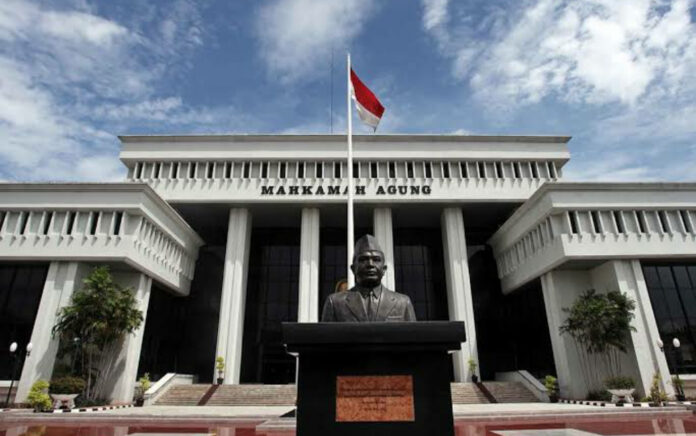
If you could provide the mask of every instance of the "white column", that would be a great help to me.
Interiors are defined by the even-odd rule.
[[[394,290],[395,286],[394,253],[393,235],[392,214],[390,208],[375,208],[373,215],[374,236],[378,241],[384,253],[387,270],[383,278],[383,285],[389,289]]]
[[[301,235],[300,258],[298,311],[298,322],[317,322],[319,310],[319,250],[320,228],[320,211],[316,208],[303,208],[301,222]]]
[[[124,287],[130,287],[134,290],[138,308],[143,313],[143,320],[139,328],[132,333],[125,336],[117,355],[113,363],[113,371],[109,376],[110,380],[105,390],[106,396],[114,402],[132,402],[135,387],[143,337],[145,329],[147,312],[151,293],[152,279],[146,275],[141,273],[122,275],[114,274],[115,279]]]
[[[472,296],[468,265],[467,249],[462,211],[460,208],[447,208],[442,211],[441,220],[442,234],[448,297],[449,317],[451,321],[464,321],[466,329],[466,341],[462,346],[462,350],[453,353],[455,380],[459,382],[468,380],[471,375],[468,368],[468,360],[473,359],[478,365],[477,343]]]
[[[34,324],[31,337],[33,349],[29,356],[25,360],[17,389],[16,402],[24,402],[32,384],[39,379],[50,381],[58,349],[59,341],[57,337],[53,338],[52,329],[56,322],[59,310],[69,304],[74,290],[81,286],[81,280],[84,275],[86,268],[77,262],[59,262],[55,261],[50,264]],[[23,348],[27,344],[20,344],[19,352],[24,352]]]
[[[225,361],[225,371],[224,376],[226,384],[238,384],[240,376],[243,333],[246,293],[248,265],[251,230],[251,215],[248,209],[240,208],[232,208],[229,214],[228,231],[221,298],[216,356],[222,356]]]
[[[618,290],[636,303],[635,317],[631,325],[636,329],[631,332],[631,336],[637,372],[639,376],[638,384],[642,387],[645,395],[649,393],[652,382],[653,375],[659,372],[662,382],[662,387],[669,396],[675,395],[673,388],[665,354],[657,347],[657,341],[660,337],[640,262],[636,260],[629,260],[621,261],[617,260],[610,263],[616,278]]]

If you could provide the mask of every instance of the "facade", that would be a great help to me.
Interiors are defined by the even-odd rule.
[[[122,136],[121,160],[129,170],[123,183],[73,184],[0,184],[0,340],[35,344],[23,366],[17,396],[21,401],[36,378],[50,379],[59,345],[51,333],[57,310],[65,304],[93,265],[108,264],[119,282],[134,289],[146,318],[139,331],[124,340],[108,391],[114,401],[130,401],[136,377],[148,371],[156,379],[168,372],[192,374],[202,382],[213,381],[215,356],[225,357],[225,383],[294,383],[295,360],[285,353],[280,338],[281,321],[317,322],[323,301],[346,274],[346,188],[345,135],[210,135],[202,136]],[[629,351],[621,357],[623,371],[638,381],[640,393],[648,392],[654,373],[661,374],[664,389],[671,393],[670,372],[696,373],[696,183],[574,183],[562,181],[562,171],[569,158],[568,137],[534,136],[372,135],[354,137],[355,234],[374,233],[384,249],[388,267],[384,285],[410,295],[419,320],[460,320],[466,323],[467,340],[453,356],[452,380],[469,380],[471,359],[478,364],[475,370],[484,380],[504,371],[527,370],[536,375],[557,374],[563,397],[583,398],[588,390],[574,341],[558,332],[568,306],[586,289],[619,290],[637,303]],[[0,354],[0,379],[10,379],[8,359]],[[659,339],[668,345],[674,336],[680,338],[682,349],[659,348]],[[594,371],[607,372],[599,362]]]

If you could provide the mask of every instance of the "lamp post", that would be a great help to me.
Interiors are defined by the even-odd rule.
[[[678,401],[684,401],[685,398],[683,390],[682,383],[679,376],[680,356],[680,347],[681,345],[679,339],[675,337],[672,342],[674,348],[675,360],[675,375],[673,384],[676,389],[676,396]]]
[[[17,367],[20,360],[16,353],[18,346],[17,342],[12,342],[9,348],[10,355],[13,361],[12,366],[11,381],[7,396],[5,405],[8,407],[10,406],[10,397],[13,389],[14,381],[16,377]],[[26,352],[25,357],[30,355],[32,348],[33,350],[33,345],[30,341],[26,346]]]

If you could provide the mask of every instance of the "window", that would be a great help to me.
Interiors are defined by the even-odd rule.
[[[334,162],[333,166],[334,168],[334,178],[341,178],[341,163],[339,162]]]
[[[135,177],[136,179],[140,179],[142,178],[143,164],[144,163],[136,163],[136,172]]]
[[[90,225],[89,229],[88,234],[92,236],[96,234],[97,227],[99,219],[99,212],[90,212],[89,218],[90,220]]]
[[[160,176],[161,166],[162,165],[158,162],[154,164],[153,171],[153,177],[154,179],[158,179]]]
[[[502,164],[501,162],[495,162],[494,165],[495,165],[496,175],[497,178],[503,178],[504,176],[504,174]]]
[[[578,219],[576,211],[570,211],[568,214],[571,233],[573,234],[577,234],[579,233],[578,228],[578,224],[577,219]]]
[[[207,179],[212,179],[214,176],[214,169],[215,167],[213,162],[210,162],[206,163],[207,170],[206,175]]]
[[[316,178],[323,178],[323,162],[317,162],[315,168]]]
[[[447,178],[446,179],[450,178],[450,171],[449,162],[443,162],[442,165],[442,170],[443,178]]]
[[[47,212],[45,215],[43,225],[41,230],[41,234],[43,235],[47,235],[53,220],[54,214],[54,212]]]
[[[468,167],[466,162],[459,162],[460,173],[462,178],[468,178]]]
[[[232,169],[232,165],[234,165],[230,162],[226,162],[225,165],[224,172],[224,176],[226,179],[230,179],[231,177]]]
[[[589,215],[590,215],[590,218],[593,228],[595,234],[601,234],[602,232],[601,223],[599,213],[598,211],[591,211]]]
[[[27,229],[29,221],[30,213],[31,212],[20,212],[19,215],[19,234],[24,235]]]
[[[432,163],[430,162],[425,162],[424,164],[424,168],[425,178],[432,178]]]
[[[646,227],[644,219],[645,219],[643,211],[634,211],[639,231],[642,235],[646,233]]]
[[[548,173],[550,178],[557,178],[557,176],[554,163],[549,161],[547,164]]]
[[[690,222],[688,211],[684,210],[680,210],[679,215],[682,221],[685,231],[689,233],[693,233],[693,230],[691,220]],[[0,222],[0,228],[1,226],[1,220]]]
[[[395,162],[389,162],[388,165],[388,172],[389,178],[396,178],[396,166]]]
[[[180,164],[179,162],[173,162],[172,165],[172,178],[177,179],[179,174],[179,170]]]
[[[188,178],[191,179],[195,178],[195,172],[196,168],[195,166],[195,162],[189,162],[188,167]]]
[[[297,165],[297,178],[299,179],[303,179],[304,177],[305,166],[305,162],[298,162]]]
[[[625,227],[624,225],[622,213],[619,211],[614,211],[612,212],[616,226],[618,233],[623,234],[625,233]]]
[[[359,178],[360,176],[360,167],[359,163],[354,162],[352,168],[352,174],[353,178]]]
[[[262,162],[261,165],[261,178],[266,179],[268,176],[268,162]]]
[[[538,179],[539,177],[538,167],[536,162],[530,162],[530,165],[532,176],[534,179]]]
[[[515,162],[512,164],[513,168],[514,178],[519,179],[521,178],[521,173],[520,164],[519,162]]]
[[[123,219],[123,212],[118,211],[120,212],[115,212],[114,217],[114,224],[113,235],[119,236],[120,235],[121,227]]]
[[[251,163],[249,162],[243,162],[242,165],[242,177],[245,179],[249,179],[250,177],[250,171]]]
[[[280,162],[279,165],[279,178],[283,179],[286,178],[287,168],[287,163],[285,162]]]
[[[373,178],[377,178],[378,176],[378,166],[376,162],[371,162],[370,165],[370,177]]]
[[[66,211],[66,235],[71,235],[72,233],[76,218],[77,213],[68,211],[67,213]]]
[[[478,172],[478,177],[480,178],[484,178],[486,177],[485,164],[484,162],[477,162]]]
[[[657,214],[658,219],[662,233],[666,233],[670,232],[669,224],[668,222],[668,218],[665,211],[658,211]]]
[[[411,162],[407,162],[406,164],[407,174],[407,178],[414,178],[414,170],[413,163]]]

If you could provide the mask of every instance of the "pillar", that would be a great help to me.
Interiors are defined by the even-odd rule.
[[[53,338],[52,329],[56,322],[59,311],[70,303],[73,292],[81,285],[81,281],[87,271],[85,266],[77,262],[61,262],[55,261],[50,264],[34,324],[31,337],[33,349],[24,362],[20,379],[17,387],[16,402],[24,402],[32,384],[39,379],[50,381],[58,349],[59,341],[57,337]],[[25,344],[19,344],[18,352],[24,352]]]
[[[466,341],[462,346],[462,350],[453,353],[455,381],[460,382],[468,380],[471,375],[469,371],[468,362],[472,358],[478,365],[477,343],[472,295],[468,265],[467,249],[462,211],[460,208],[444,208],[441,217],[441,221],[449,313],[449,320],[454,321],[465,321]]]
[[[217,343],[216,356],[222,356],[225,361],[225,369],[224,376],[226,384],[238,384],[240,375],[247,278],[252,216],[247,208],[232,208],[229,213],[228,230],[221,297]],[[214,372],[213,378],[217,377],[217,372],[212,368]]]
[[[108,376],[111,381],[106,384],[105,391],[106,397],[115,402],[132,402],[137,379],[137,373],[146,321],[152,284],[152,279],[143,273],[137,273],[121,274],[115,273],[114,277],[121,286],[133,288],[138,308],[143,313],[143,320],[139,327],[132,333],[125,336],[118,351]]]
[[[374,208],[373,217],[374,236],[378,241],[384,253],[387,270],[382,281],[383,285],[389,289],[394,290],[395,286],[394,253],[393,235],[392,214],[390,208]]]
[[[320,219],[320,213],[318,208],[303,208],[301,220],[300,266],[299,277],[298,322],[317,322],[319,314],[319,261]]]

